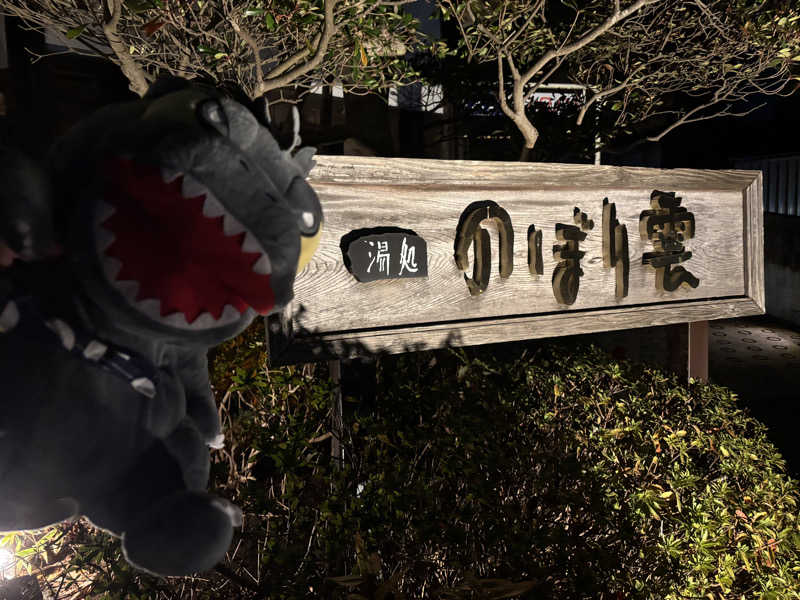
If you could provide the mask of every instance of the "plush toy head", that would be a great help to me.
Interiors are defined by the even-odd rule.
[[[108,310],[119,305],[122,320],[149,325],[154,335],[168,335],[174,328],[212,346],[244,328],[256,314],[265,315],[289,303],[295,275],[317,247],[323,217],[316,195],[305,180],[312,165],[313,149],[304,148],[294,155],[280,148],[269,130],[250,109],[212,88],[170,79],[153,88],[141,101],[109,107],[97,113],[54,147],[50,157],[57,175],[56,188],[93,189],[72,207],[71,238],[65,241],[71,254],[93,289],[93,296],[109,300]]]
[[[305,179],[312,165],[312,149],[282,150],[256,109],[208,86],[168,79],[155,85],[143,99],[104,108],[78,125],[54,145],[44,167],[17,155],[0,166],[0,430],[0,532],[38,528],[82,514],[122,540],[124,555],[133,565],[156,574],[183,575],[208,569],[222,559],[243,516],[234,504],[208,494],[209,446],[219,447],[223,438],[207,374],[206,349],[241,332],[254,318],[280,309],[291,299],[294,277],[317,246],[323,218],[317,197]]]

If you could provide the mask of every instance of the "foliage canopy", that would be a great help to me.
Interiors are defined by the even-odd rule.
[[[502,111],[511,119],[523,135],[526,149],[533,148],[539,136],[536,124],[527,113],[534,95],[544,84],[577,84],[584,89],[577,124],[583,123],[590,111],[601,103],[614,114],[616,131],[631,132],[634,124],[646,122],[649,141],[657,141],[678,126],[715,117],[744,115],[761,106],[766,96],[789,94],[796,89],[797,64],[800,59],[800,5],[793,0],[594,0],[577,2],[570,0],[438,0],[443,17],[457,24],[459,53],[464,59],[496,65],[496,97]]]
[[[252,98],[286,86],[298,86],[302,92],[322,83],[339,82],[344,88],[359,91],[384,88],[398,82],[413,80],[417,75],[406,60],[406,54],[424,45],[412,16],[401,9],[412,0],[189,0],[178,2],[163,0],[103,0],[97,3],[78,0],[0,0],[0,12],[21,18],[32,27],[54,29],[84,44],[74,52],[106,58],[118,64],[130,81],[131,89],[141,95],[158,76],[168,74],[189,79],[200,76],[219,83],[234,83]]]

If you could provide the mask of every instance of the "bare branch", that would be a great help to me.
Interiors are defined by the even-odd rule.
[[[550,50],[543,55],[535,64],[528,69],[522,77],[523,84],[525,84],[540,71],[548,63],[555,58],[568,55],[573,53],[588,45],[599,37],[606,33],[618,23],[635,13],[647,5],[654,4],[663,0],[638,0],[623,10],[617,10],[602,23],[573,43],[554,50]]]
[[[149,86],[145,73],[132,57],[118,35],[117,31],[122,9],[122,0],[103,0],[104,20],[103,29],[109,46],[112,50],[123,73],[128,79],[130,83],[130,89],[141,96],[145,94]]]
[[[509,57],[505,57],[509,62],[514,78],[514,83],[512,92],[514,108],[509,107],[506,97],[503,70],[503,56],[498,54],[497,60],[498,70],[498,96],[501,109],[515,124],[524,137],[524,146],[520,160],[526,160],[528,151],[534,147],[539,135],[538,131],[533,125],[527,117],[522,102],[522,88],[519,84],[519,74],[513,62]]]
[[[509,118],[513,118],[514,113],[508,106],[506,97],[504,80],[503,63],[503,58],[502,54],[498,53],[497,58],[498,82],[498,99],[500,103],[501,109]]]
[[[615,94],[625,89],[629,86],[630,82],[633,77],[640,69],[636,69],[621,83],[619,85],[603,90],[596,91],[583,105],[576,120],[576,124],[581,126],[586,113],[593,103],[604,98]]]
[[[552,75],[560,68],[563,62],[563,57],[559,57],[549,71],[539,78],[528,91],[526,94],[524,101],[526,105],[533,97],[536,91],[549,80]]]
[[[284,61],[280,65],[276,67],[267,74],[267,79],[271,79],[277,77],[288,70],[307,57],[310,53],[307,47]],[[311,43],[311,48],[318,47],[321,37],[321,33],[316,33]]]
[[[727,116],[745,116],[763,107],[767,103],[762,103],[742,112],[735,113],[729,112],[730,105],[723,110],[713,114],[697,117],[696,114],[707,108],[719,103],[722,100],[713,100],[715,101],[703,104],[691,110],[656,135],[645,137],[646,141],[654,142],[658,142],[666,135],[678,127],[685,124]]]
[[[314,50],[314,54],[308,61],[303,64],[295,66],[283,74],[273,78],[269,78],[262,83],[257,89],[257,93],[261,95],[273,89],[276,89],[287,85],[299,77],[315,69],[322,61],[327,51],[331,39],[336,32],[336,26],[334,22],[334,9],[338,0],[325,0],[324,5],[324,20],[323,29],[319,41]]]
[[[254,66],[257,88],[255,89],[260,89],[264,86],[263,69],[263,64],[261,58],[261,50],[253,37],[239,22],[237,18],[234,17],[229,19],[231,26],[234,31],[247,45],[252,53],[255,65]]]

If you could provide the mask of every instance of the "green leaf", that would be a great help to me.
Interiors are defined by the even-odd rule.
[[[77,27],[71,29],[67,31],[66,36],[69,39],[75,39],[83,33],[87,26],[88,25],[84,24]]]
[[[276,28],[276,23],[274,17],[269,13],[268,12],[265,16],[265,25],[269,31],[274,31]]]

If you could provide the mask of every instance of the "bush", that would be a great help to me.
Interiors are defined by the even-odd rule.
[[[164,599],[193,593],[204,598],[503,598],[797,598],[800,587],[800,531],[797,520],[798,484],[784,474],[784,462],[766,438],[764,427],[737,408],[735,396],[724,388],[694,382],[686,386],[654,369],[614,362],[597,348],[566,349],[546,346],[523,352],[511,347],[436,351],[380,358],[377,365],[377,393],[373,403],[346,403],[345,462],[340,470],[332,464],[328,444],[330,387],[323,365],[264,370],[263,328],[258,326],[221,348],[212,367],[229,445],[216,454],[211,486],[242,506],[246,520],[230,551],[228,564],[202,578],[177,580],[171,597],[163,582],[139,574],[130,586],[156,590]]]
[[[384,360],[379,370],[380,390],[374,413],[360,416],[350,443],[355,479],[367,481],[363,493],[347,506],[342,531],[357,528],[391,568],[405,572],[402,589],[415,598],[424,587],[456,585],[467,571],[483,577],[531,581],[534,585],[527,597],[590,598],[737,598],[741,597],[797,598],[800,588],[800,531],[797,520],[798,484],[783,475],[784,463],[766,437],[764,427],[737,408],[734,395],[722,387],[697,383],[686,386],[656,370],[613,362],[597,348],[572,350],[544,347],[528,355],[502,357],[487,351],[454,352],[424,366],[412,355]]]

